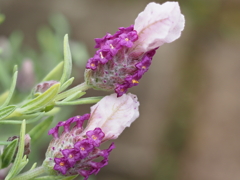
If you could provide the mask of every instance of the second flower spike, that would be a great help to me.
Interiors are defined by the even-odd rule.
[[[100,145],[107,140],[116,139],[122,132],[125,128],[130,126],[132,122],[138,118],[139,114],[138,107],[140,106],[136,96],[131,94],[126,94],[119,98],[118,99],[116,94],[114,94],[105,97],[91,108],[91,114],[86,114],[82,116],[77,116],[70,118],[66,121],[60,122],[53,128],[49,130],[49,135],[53,135],[53,139],[49,145],[43,165],[47,173],[50,174],[69,176],[79,174],[83,176],[87,180],[91,174],[97,174],[101,168],[107,165],[110,152],[115,148],[113,142],[107,149],[101,150]],[[83,126],[83,122],[89,120],[85,128]],[[61,133],[61,129],[63,129]]]

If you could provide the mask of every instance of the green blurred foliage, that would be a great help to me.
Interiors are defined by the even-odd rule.
[[[0,36],[0,46],[1,50],[0,59],[0,92],[3,92],[3,90],[7,90],[11,81],[12,68],[16,63],[21,70],[22,65],[25,60],[29,60],[33,62],[33,66],[36,83],[40,80],[55,66],[61,61],[63,60],[63,38],[65,34],[70,34],[70,28],[67,19],[63,15],[59,14],[53,14],[49,19],[49,24],[42,27],[38,29],[37,34],[37,41],[39,46],[39,50],[34,49],[23,44],[24,36],[21,31],[15,31],[7,38]],[[70,41],[70,45],[73,59],[73,63],[79,68],[84,67],[86,62],[89,57],[86,47],[82,42]],[[27,93],[29,90],[27,88]]]
[[[29,95],[36,84],[40,82],[46,74],[60,62],[63,60],[63,38],[65,34],[70,34],[71,32],[69,24],[66,18],[61,14],[54,14],[49,17],[49,21],[47,25],[45,25],[38,29],[36,36],[39,48],[37,50],[24,44],[24,34],[20,31],[15,31],[8,37],[0,37],[0,94],[5,93],[10,87],[12,80],[12,73],[14,65],[17,64],[19,68],[19,74],[17,86],[14,95],[14,101],[10,103],[18,103]],[[89,57],[85,44],[81,42],[70,41],[70,46],[72,55],[73,63],[75,67],[84,69],[86,61]],[[32,161],[27,165],[26,169],[30,168],[32,162],[38,162],[38,165],[40,165],[44,156],[45,151],[51,138],[46,132],[31,148],[34,153],[30,153],[29,159]],[[0,125],[1,141],[6,141],[11,136],[18,135],[19,126],[7,125]],[[65,107],[55,116],[54,120],[58,122],[69,118],[75,109],[76,108],[72,107]],[[32,66],[33,71],[30,84],[26,84],[27,79],[21,78],[26,71],[30,70],[23,65],[26,60],[30,61]],[[36,123],[27,125],[27,132],[35,127]],[[0,13],[0,27],[5,25],[1,24],[4,20],[5,16]],[[76,73],[73,68],[72,76]]]
[[[5,16],[2,14],[0,14],[0,24],[5,20]]]

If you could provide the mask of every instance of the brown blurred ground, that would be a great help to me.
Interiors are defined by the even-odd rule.
[[[180,0],[180,5],[186,18],[186,27],[181,38],[173,43],[162,46],[155,57],[151,68],[141,81],[140,85],[130,90],[131,92],[137,94],[141,104],[140,111],[141,115],[139,119],[116,140],[116,148],[111,155],[109,165],[102,170],[97,177],[98,180],[144,180],[148,179],[161,180],[240,180],[240,145],[239,141],[240,133],[240,80],[240,2],[236,0]],[[36,47],[35,33],[40,26],[46,23],[49,16],[52,12],[59,12],[63,14],[69,19],[72,29],[71,39],[84,41],[87,45],[91,54],[94,54],[94,38],[103,36],[107,32],[113,33],[121,26],[128,26],[133,23],[137,15],[149,1],[145,0],[104,0],[100,1],[94,0],[74,0],[70,1],[60,0],[48,0],[35,1],[23,0],[19,1],[9,0],[0,0],[0,11],[6,15],[6,21],[0,28],[0,35],[8,35],[14,30],[18,29],[22,30],[25,36],[25,43]]]

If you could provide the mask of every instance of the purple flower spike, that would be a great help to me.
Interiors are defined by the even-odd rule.
[[[121,27],[113,36],[109,34],[100,39],[96,39],[96,47],[100,48],[96,53],[93,58],[89,59],[86,66],[87,69],[85,75],[85,79],[88,85],[92,87],[97,89],[108,90],[115,90],[118,94],[119,97],[126,92],[129,87],[125,86],[120,88],[123,84],[130,84],[124,80],[127,76],[131,76],[136,74],[137,69],[134,65],[137,63],[136,58],[131,57],[129,53],[127,53],[137,40],[138,36],[137,32],[133,29],[133,25],[127,28]]]
[[[77,116],[70,118],[66,121],[58,123],[56,127],[51,131],[55,132],[56,129],[67,124],[76,123],[76,127],[70,128],[68,132],[63,132],[59,138],[55,138],[52,140],[46,153],[46,158],[43,163],[44,168],[49,169],[49,171],[56,170],[58,176],[70,176],[78,174],[82,175],[87,180],[89,175],[98,173],[102,167],[106,166],[108,163],[110,153],[115,147],[113,143],[106,149],[102,150],[99,148],[102,143],[112,139],[116,139],[122,132],[125,128],[130,126],[133,121],[137,118],[139,114],[138,109],[139,103],[136,96],[131,94],[124,95],[118,99],[116,94],[112,94],[111,96],[107,96],[93,106],[91,108],[91,119],[89,113],[82,116]],[[89,118],[89,121],[83,130],[82,123]]]
[[[96,128],[93,130],[87,131],[86,134],[89,139],[89,142],[93,144],[94,146],[99,147],[102,139],[103,139],[105,135],[101,129],[102,128]]]
[[[79,141],[74,145],[74,149],[75,147],[78,151],[79,149],[80,155],[81,153],[81,158],[84,158],[88,156],[89,152],[91,152],[94,147],[89,141],[88,139],[83,139],[85,140]]]
[[[156,3],[149,3],[144,11],[140,13],[135,21],[135,24],[125,28],[121,26],[119,29],[114,35],[108,34],[102,38],[95,39],[96,43],[95,47],[99,49],[93,58],[90,58],[87,63],[85,73],[85,82],[91,87],[95,89],[107,91],[111,90],[115,90],[119,97],[126,93],[128,88],[136,85],[144,73],[148,71],[152,58],[159,47],[165,43],[169,43],[179,38],[184,27],[184,17],[181,13],[179,6],[177,2],[167,2],[161,5]],[[134,75],[138,75],[139,79],[129,79],[129,77],[133,77]]]
[[[64,174],[66,174],[68,169],[70,168],[70,165],[69,165],[67,160],[63,157],[64,158],[54,158],[55,166],[54,165],[54,170],[56,170],[61,173]]]
[[[71,168],[72,167],[75,165],[76,161],[78,161],[80,159],[80,155],[79,151],[78,151],[74,148],[70,149],[65,149],[61,151],[63,155],[67,161]]]

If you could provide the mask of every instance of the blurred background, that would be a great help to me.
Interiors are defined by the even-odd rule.
[[[240,110],[240,11],[240,0],[179,0],[180,8],[186,19],[186,25],[181,37],[175,42],[163,45],[157,52],[150,69],[142,79],[140,84],[129,91],[132,93],[137,94],[140,102],[140,117],[115,141],[116,149],[112,152],[108,166],[104,167],[94,179],[99,180],[224,180],[240,180]],[[18,64],[20,71],[15,99],[20,100],[27,95],[36,84],[63,58],[62,47],[63,34],[69,33],[74,64],[73,75],[76,79],[75,84],[82,82],[85,63],[89,57],[94,54],[94,38],[105,36],[106,32],[113,33],[121,26],[126,27],[132,24],[137,16],[150,1],[146,0],[74,0],[70,1],[62,0],[41,1],[31,0],[0,0],[0,13],[5,14],[5,20],[0,26],[0,46],[3,51],[0,56],[0,94],[9,88],[14,64]],[[40,165],[44,157],[45,151],[51,138],[46,135],[34,144],[30,158],[31,163],[35,161]],[[90,105],[67,107],[55,118],[55,122],[65,120],[72,115],[88,113]],[[3,140],[18,133],[20,127],[15,127],[10,130],[3,124],[0,129]],[[89,90],[87,96],[109,94],[102,92]],[[28,130],[35,126],[30,124]],[[165,1],[158,0],[158,4]]]

